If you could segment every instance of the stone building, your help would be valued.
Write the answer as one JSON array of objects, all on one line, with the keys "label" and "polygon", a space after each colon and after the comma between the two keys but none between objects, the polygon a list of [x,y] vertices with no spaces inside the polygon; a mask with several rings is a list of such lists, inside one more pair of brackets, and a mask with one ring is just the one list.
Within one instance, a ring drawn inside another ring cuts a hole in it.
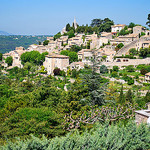
[{"label": "stone building", "polygon": [[91,65],[91,60],[93,56],[92,50],[88,49],[82,49],[82,50],[78,52],[78,59],[81,60],[84,64]]},{"label": "stone building", "polygon": [[134,27],[133,28],[133,34],[141,34],[141,32],[145,32],[144,33],[146,32],[146,28],[145,28],[141,26],[136,26]]},{"label": "stone building", "polygon": [[70,68],[72,69],[76,69],[79,70],[84,68],[84,63],[82,62],[74,62],[70,64]]},{"label": "stone building", "polygon": [[4,67],[8,67],[8,66],[5,62],[5,60],[6,58],[11,56],[13,59],[12,67],[18,66],[16,67],[22,68],[23,66],[21,63],[21,58],[20,58],[23,53],[27,51],[23,48],[25,47],[15,47],[17,48],[13,51],[11,51],[8,53],[3,54],[3,57],[2,64]]},{"label": "stone building", "polygon": [[66,70],[69,65],[69,58],[68,56],[53,54],[49,54],[51,55],[46,55],[45,58],[45,62],[44,60],[43,65],[47,71],[47,74],[53,74],[53,70],[56,68],[59,68],[61,70]]},{"label": "stone building", "polygon": [[148,109],[147,110],[143,110],[135,111],[135,122],[138,124],[145,123],[150,124],[150,101],[148,104],[147,102]]},{"label": "stone building", "polygon": [[116,32],[120,32],[123,28],[124,30],[124,27],[127,25],[123,24],[116,24],[118,25],[112,25],[111,27],[111,31],[113,35],[114,33],[114,35],[118,33]]},{"label": "stone building", "polygon": [[145,74],[145,80],[146,82],[150,82],[150,72],[149,72]]},{"label": "stone building", "polygon": [[124,69],[125,65],[126,66],[132,65],[136,67],[137,65],[142,64],[150,64],[150,58],[140,59],[136,59],[122,58],[115,58],[117,59],[112,62],[102,62],[102,66],[103,65],[107,66],[108,69],[112,69],[114,65],[115,66],[117,66],[121,69]]}]

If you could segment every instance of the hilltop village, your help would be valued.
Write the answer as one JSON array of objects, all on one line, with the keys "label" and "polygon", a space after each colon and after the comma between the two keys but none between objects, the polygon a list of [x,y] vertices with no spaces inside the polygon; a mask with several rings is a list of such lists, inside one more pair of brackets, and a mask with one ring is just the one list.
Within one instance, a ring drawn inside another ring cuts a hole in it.
[{"label": "hilltop village", "polygon": [[[13,51],[3,54],[2,66],[11,68],[16,66],[21,68],[23,66],[21,62],[21,55],[26,52],[37,51],[41,53],[48,52],[48,55],[45,56],[45,60],[42,65],[45,67],[45,71],[47,71],[47,74],[53,74],[53,70],[56,68],[61,68],[59,69],[67,71],[67,68],[75,69],[81,69],[86,65],[91,66],[91,60],[94,54],[99,62],[99,66],[104,65],[109,69],[113,69],[113,66],[118,66],[121,70],[126,66],[132,65],[136,66],[140,64],[150,64],[150,58],[143,57],[143,59],[140,58],[135,54],[141,50],[139,49],[150,48],[150,31],[144,27],[137,25],[131,28],[124,24],[117,24],[111,26],[111,32],[101,32],[99,35],[94,32],[91,34],[79,33],[75,32],[71,38],[67,34],[66,27],[64,27],[58,37],[59,38],[51,37],[47,37],[47,40],[39,45],[31,44],[26,50],[22,47],[18,47]],[[62,55],[64,50],[69,51],[73,47],[77,47],[77,53],[78,57],[77,61],[73,62],[69,61],[69,56]],[[13,59],[12,64],[8,66],[9,65],[5,62],[6,58],[11,56]],[[76,31],[78,25],[76,22],[76,19],[74,19],[73,26]],[[128,33],[124,35],[119,34],[124,31]]]},{"label": "hilltop village", "polygon": [[[116,24],[108,18],[104,19],[93,19],[91,25],[84,25],[80,26],[75,18],[71,26],[69,23],[59,32],[53,36],[49,36],[38,42],[38,44],[33,44],[26,48],[21,46],[16,48],[8,53],[0,54],[0,83],[0,144],[7,149],[12,149],[26,147],[25,149],[47,149],[142,149],[150,149],[150,126],[148,125],[150,122],[150,30],[142,25],[131,23],[129,25],[121,24]],[[16,142],[12,145],[10,141],[7,145],[7,139]],[[149,20],[148,25],[150,28],[150,22]],[[148,18],[150,19],[150,13]]]}]

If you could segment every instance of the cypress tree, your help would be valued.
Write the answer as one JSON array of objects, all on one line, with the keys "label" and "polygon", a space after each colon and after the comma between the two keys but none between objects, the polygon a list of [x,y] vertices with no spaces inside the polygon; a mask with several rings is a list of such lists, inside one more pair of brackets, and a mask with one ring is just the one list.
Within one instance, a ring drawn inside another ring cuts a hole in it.
[{"label": "cypress tree", "polygon": [[146,96],[144,98],[144,102],[146,103],[150,102],[150,94],[149,90],[146,94]]},{"label": "cypress tree", "polygon": [[131,89],[129,89],[126,94],[126,99],[125,97],[126,101],[127,101],[131,103],[133,103],[133,95]]},{"label": "cypress tree", "polygon": [[122,104],[126,103],[125,102],[125,98],[123,92],[123,84],[120,91],[119,99],[119,103]]}]

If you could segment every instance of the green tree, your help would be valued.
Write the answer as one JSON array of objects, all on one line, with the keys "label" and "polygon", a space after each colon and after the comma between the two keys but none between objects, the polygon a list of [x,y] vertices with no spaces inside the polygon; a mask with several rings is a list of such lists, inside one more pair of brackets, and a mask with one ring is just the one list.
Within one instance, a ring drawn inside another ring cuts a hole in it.
[{"label": "green tree", "polygon": [[71,52],[67,50],[62,50],[60,54],[63,55],[69,56],[69,61],[70,63],[78,61],[78,56],[76,52]]},{"label": "green tree", "polygon": [[90,49],[90,45],[91,41],[90,39],[87,43],[86,48],[89,49]]},{"label": "green tree", "polygon": [[141,48],[139,52],[139,56],[144,58],[148,56],[150,53],[150,48],[143,48],[145,49]]},{"label": "green tree", "polygon": [[148,14],[148,18],[147,19],[148,21],[146,22],[146,26],[147,24],[150,28],[150,14]]},{"label": "green tree", "polygon": [[137,50],[135,48],[131,48],[129,51],[130,54],[133,55],[133,56],[137,54]]},{"label": "green tree", "polygon": [[70,38],[75,37],[74,30],[72,29],[67,33],[69,39]]},{"label": "green tree", "polygon": [[72,45],[70,49],[69,50],[69,51],[76,52],[80,51],[82,48],[77,45]]},{"label": "green tree", "polygon": [[119,67],[117,66],[113,66],[113,71],[119,72],[117,71],[119,71]]},{"label": "green tree", "polygon": [[30,70],[32,66],[33,65],[29,62],[26,62],[24,66],[24,69],[27,70],[28,70],[28,84],[29,82],[29,76]]},{"label": "green tree", "polygon": [[66,26],[66,30],[67,32],[70,31],[70,26],[69,22]]},{"label": "green tree", "polygon": [[130,88],[126,93],[125,98],[127,102],[133,103],[133,94]]},{"label": "green tree", "polygon": [[111,74],[111,77],[115,78],[118,77],[118,73],[115,71],[114,70]]},{"label": "green tree", "polygon": [[45,52],[41,54],[37,51],[32,51],[30,52],[26,52],[21,55],[21,62],[23,65],[27,62],[34,63],[32,64],[38,65],[42,65],[45,60],[45,55],[48,55],[48,52]]},{"label": "green tree", "polygon": [[128,27],[131,28],[135,27],[135,24],[132,22],[131,22]]},{"label": "green tree", "polygon": [[128,77],[127,82],[128,85],[130,85],[134,84],[134,79],[130,77]]},{"label": "green tree", "polygon": [[10,56],[5,59],[5,63],[9,64],[7,65],[10,66],[11,66],[13,62],[13,60],[12,56]]},{"label": "green tree", "polygon": [[55,68],[53,71],[53,72],[55,76],[60,75],[61,72],[60,68]]},{"label": "green tree", "polygon": [[93,19],[91,22],[91,26],[93,27],[97,26],[95,27],[100,27],[100,26],[103,22],[103,20],[99,19]]},{"label": "green tree", "polygon": [[141,36],[144,36],[146,34],[143,32],[141,32]]},{"label": "green tree", "polygon": [[106,66],[105,65],[101,65],[100,68],[100,73],[105,74],[103,73],[108,73],[108,70]]},{"label": "green tree", "polygon": [[73,68],[71,77],[76,78],[79,76],[79,72],[75,69],[74,70]]},{"label": "green tree", "polygon": [[144,75],[149,72],[146,70],[148,69],[143,68],[140,70],[140,72],[143,76]]},{"label": "green tree", "polygon": [[125,98],[123,92],[123,84],[121,87],[119,98],[119,102],[120,104],[124,104],[125,102]]},{"label": "green tree", "polygon": [[0,61],[2,61],[2,53],[0,53]]},{"label": "green tree", "polygon": [[134,66],[132,65],[130,65],[126,67],[126,70],[129,72],[134,72],[135,70]]},{"label": "green tree", "polygon": [[117,45],[117,48],[120,49],[125,45],[122,43],[121,43]]},{"label": "green tree", "polygon": [[61,33],[59,32],[55,35],[54,36],[54,41],[59,38],[61,37]]},{"label": "green tree", "polygon": [[84,84],[87,88],[88,92],[87,100],[89,105],[95,106],[96,105],[100,106],[106,103],[105,100],[105,87],[100,84],[101,79],[100,75],[96,73],[97,69],[97,65],[98,65],[96,56],[93,50],[93,56],[91,60],[92,64],[92,72],[88,74],[84,75],[83,80],[83,86]]},{"label": "green tree", "polygon": [[149,90],[146,94],[146,95],[143,99],[144,102],[146,103],[150,102],[150,92]]},{"label": "green tree", "polygon": [[44,47],[46,45],[48,45],[49,41],[50,40],[45,40],[43,43]]}]

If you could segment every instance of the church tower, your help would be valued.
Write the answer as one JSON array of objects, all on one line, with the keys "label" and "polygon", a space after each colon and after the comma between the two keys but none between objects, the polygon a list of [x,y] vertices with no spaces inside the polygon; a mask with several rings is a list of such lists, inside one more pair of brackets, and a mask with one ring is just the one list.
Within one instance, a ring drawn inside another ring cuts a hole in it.
[{"label": "church tower", "polygon": [[74,21],[72,25],[75,29],[77,28],[78,24],[76,22],[76,18],[74,16]]}]

